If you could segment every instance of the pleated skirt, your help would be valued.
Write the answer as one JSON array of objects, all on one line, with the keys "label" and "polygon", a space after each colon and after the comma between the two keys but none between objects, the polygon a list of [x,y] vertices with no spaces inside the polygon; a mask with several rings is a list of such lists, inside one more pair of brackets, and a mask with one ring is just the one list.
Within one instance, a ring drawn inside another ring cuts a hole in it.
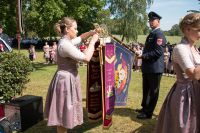
[{"label": "pleated skirt", "polygon": [[176,82],[171,89],[164,102],[159,115],[155,130],[155,133],[200,133],[200,85],[199,81],[190,81],[186,82]]},{"label": "pleated skirt", "polygon": [[48,119],[47,126],[62,126],[68,129],[71,129],[78,125],[81,125],[83,122],[83,117],[82,100],[81,91],[80,78],[78,74],[78,72],[71,72],[60,70],[62,71],[57,71],[52,80],[49,87],[46,99],[44,116]]}]

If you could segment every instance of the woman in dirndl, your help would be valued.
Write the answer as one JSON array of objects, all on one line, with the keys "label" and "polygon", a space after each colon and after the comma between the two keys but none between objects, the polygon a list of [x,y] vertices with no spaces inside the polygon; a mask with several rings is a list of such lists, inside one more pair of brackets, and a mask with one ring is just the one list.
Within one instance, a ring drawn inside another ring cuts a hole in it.
[{"label": "woman in dirndl", "polygon": [[176,45],[173,51],[173,64],[177,79],[175,83],[171,89],[164,102],[159,115],[155,131],[157,133],[200,133],[200,55],[195,42],[200,39],[200,13],[190,13],[184,17],[181,21],[179,26],[182,31],[184,35],[180,44]]},{"label": "woman in dirndl", "polygon": [[[81,61],[89,62],[94,52],[94,48],[95,42],[99,39],[98,34],[94,31],[84,33],[78,37],[77,36],[78,31],[77,30],[77,25],[76,21],[72,18],[68,17],[64,17],[59,22],[55,24],[55,31],[62,36],[58,43],[57,52],[57,66],[58,64],[57,70],[50,84],[47,95],[46,99],[45,110],[45,117],[48,119],[47,126],[57,126],[57,133],[66,133],[67,129],[71,129],[78,125],[81,125],[83,122],[83,113],[82,104],[81,87],[80,80],[78,72],[78,62]],[[84,53],[80,51],[77,47],[81,44],[82,40],[87,39],[90,35],[92,38],[87,49]]]}]

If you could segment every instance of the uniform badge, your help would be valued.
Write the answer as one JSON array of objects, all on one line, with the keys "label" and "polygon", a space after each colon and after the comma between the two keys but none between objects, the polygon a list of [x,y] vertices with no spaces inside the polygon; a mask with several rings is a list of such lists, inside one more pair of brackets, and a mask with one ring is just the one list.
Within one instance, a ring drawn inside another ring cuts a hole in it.
[{"label": "uniform badge", "polygon": [[157,40],[157,44],[160,45],[162,45],[163,39],[159,38]]}]

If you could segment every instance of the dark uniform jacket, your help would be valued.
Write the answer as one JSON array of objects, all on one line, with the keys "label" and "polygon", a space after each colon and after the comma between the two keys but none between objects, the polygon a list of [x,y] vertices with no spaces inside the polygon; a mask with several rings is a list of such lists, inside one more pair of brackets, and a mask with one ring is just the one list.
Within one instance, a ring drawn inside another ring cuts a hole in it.
[{"label": "dark uniform jacket", "polygon": [[146,40],[145,45],[142,56],[142,73],[163,73],[164,71],[164,47],[166,43],[166,39],[162,31],[161,31],[159,27],[158,29],[154,29],[148,36]]}]

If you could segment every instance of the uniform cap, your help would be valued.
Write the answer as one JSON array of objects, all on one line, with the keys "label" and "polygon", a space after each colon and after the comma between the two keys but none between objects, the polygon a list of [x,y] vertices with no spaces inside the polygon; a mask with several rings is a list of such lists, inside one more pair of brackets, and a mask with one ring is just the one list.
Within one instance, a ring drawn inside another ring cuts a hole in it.
[{"label": "uniform cap", "polygon": [[149,18],[149,20],[159,19],[159,21],[162,17],[156,13],[154,12],[149,12],[148,16]]}]

